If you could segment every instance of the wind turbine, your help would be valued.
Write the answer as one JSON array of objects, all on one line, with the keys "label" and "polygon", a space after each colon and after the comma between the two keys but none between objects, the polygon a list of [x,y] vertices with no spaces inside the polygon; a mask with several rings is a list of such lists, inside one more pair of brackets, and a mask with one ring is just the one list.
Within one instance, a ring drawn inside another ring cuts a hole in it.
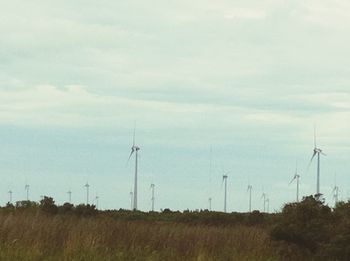
[{"label": "wind turbine", "polygon": [[89,203],[89,190],[90,184],[89,186],[88,181],[84,186],[86,189],[87,194],[86,197],[86,205],[90,204]]},{"label": "wind turbine", "polygon": [[97,210],[99,206],[99,197],[97,194],[95,197],[95,204]]},{"label": "wind turbine", "polygon": [[224,211],[226,214],[227,210],[227,180],[228,176],[226,175],[229,173],[227,173],[223,175],[223,178],[222,183],[225,183],[225,187],[224,198]]},{"label": "wind turbine", "polygon": [[152,191],[152,198],[151,196],[152,207],[151,208],[152,212],[154,212],[154,208],[155,196],[154,197],[155,184],[152,183],[150,186],[150,187]]},{"label": "wind turbine", "polygon": [[131,148],[131,152],[129,157],[128,160],[128,162],[135,151],[135,174],[134,183],[133,200],[133,210],[137,210],[137,183],[138,165],[138,152],[140,149],[139,147],[135,145],[135,129],[134,127],[133,141],[133,145]]},{"label": "wind turbine", "polygon": [[322,195],[320,192],[320,154],[326,156],[326,155],[321,149],[317,147],[316,138],[316,127],[314,130],[314,147],[313,154],[310,161],[309,166],[310,166],[315,156],[317,156],[317,176],[316,193],[316,197],[318,198]]},{"label": "wind turbine", "polygon": [[8,191],[9,195],[9,203],[12,204],[12,194],[13,194],[12,190],[10,190]]},{"label": "wind turbine", "polygon": [[269,205],[270,201],[268,197],[268,195],[266,200],[267,206],[267,213],[269,213]]},{"label": "wind turbine", "polygon": [[212,211],[212,199],[210,196],[208,200],[209,204],[209,211]]},{"label": "wind turbine", "polygon": [[300,182],[299,184],[300,175],[298,173],[297,164],[296,167],[295,173],[293,178],[290,182],[289,185],[293,183],[294,180],[296,180],[296,201],[299,202],[299,186]]},{"label": "wind turbine", "polygon": [[130,202],[131,206],[130,209],[133,210],[133,193],[131,189],[130,194]]},{"label": "wind turbine", "polygon": [[68,199],[69,201],[67,202],[71,203],[71,198],[72,192],[70,189],[67,193],[68,195]]},{"label": "wind turbine", "polygon": [[29,201],[29,193],[30,185],[26,183],[25,187],[26,193],[26,200]]},{"label": "wind turbine", "polygon": [[247,188],[247,192],[249,192],[249,212],[251,212],[251,199],[252,189],[252,185],[249,184]]},{"label": "wind turbine", "polygon": [[339,197],[339,187],[336,185],[335,185],[332,192],[333,192],[333,198],[335,202],[335,205],[337,205]]},{"label": "wind turbine", "polygon": [[267,194],[263,192],[262,195],[262,197],[261,197],[263,200],[263,212],[266,212],[266,202]]}]

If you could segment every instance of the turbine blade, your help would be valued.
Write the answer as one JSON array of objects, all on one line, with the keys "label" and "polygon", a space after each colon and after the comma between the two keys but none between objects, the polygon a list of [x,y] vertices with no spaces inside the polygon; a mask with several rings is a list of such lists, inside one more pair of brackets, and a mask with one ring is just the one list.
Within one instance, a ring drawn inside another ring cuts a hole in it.
[{"label": "turbine blade", "polygon": [[320,153],[325,156],[328,156],[323,152],[321,151]]},{"label": "turbine blade", "polygon": [[309,169],[312,162],[317,153],[315,149],[314,152],[312,156],[308,165],[307,170]]},{"label": "turbine blade", "polygon": [[292,182],[296,179],[296,174],[290,182],[289,185],[293,183]]},{"label": "turbine blade", "polygon": [[135,146],[135,139],[136,125],[135,127],[136,123],[134,126],[133,139],[133,146]]},{"label": "turbine blade", "polygon": [[127,165],[131,157],[134,152],[134,149],[132,149],[127,161]]}]

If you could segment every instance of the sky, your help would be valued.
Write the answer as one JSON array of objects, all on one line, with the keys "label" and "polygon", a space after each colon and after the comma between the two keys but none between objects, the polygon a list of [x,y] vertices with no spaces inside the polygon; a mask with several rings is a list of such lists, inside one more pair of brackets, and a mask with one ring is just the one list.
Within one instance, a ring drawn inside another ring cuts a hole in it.
[{"label": "sky", "polygon": [[136,125],[136,143],[140,148],[138,205],[141,210],[148,211],[151,207],[151,183],[155,184],[155,209],[192,210],[208,208],[208,198],[212,197],[212,210],[222,211],[224,198],[222,175],[228,171],[228,211],[248,211],[247,185],[252,184],[252,208],[263,210],[262,192],[268,194],[270,201],[270,212],[281,210],[284,204],[295,200],[296,186],[289,183],[294,175],[297,161],[301,185],[300,196],[314,194],[316,189],[316,162],[307,167],[313,152],[314,125],[316,126],[317,144],[328,156],[321,157],[321,190],[328,205],[333,206],[332,189],[336,183],[340,189],[340,199],[347,200],[350,190],[349,169],[350,137],[350,60],[350,3],[344,0],[268,1],[183,1],[143,1],[80,1],[42,1],[0,1],[0,167],[0,204],[5,204],[9,199],[8,191],[13,190],[13,201],[25,199],[25,183],[30,185],[30,200],[39,200],[42,195],[52,196],[59,205],[68,200],[67,191],[71,190],[73,204],[83,203],[86,199],[85,182],[90,183],[90,203],[99,196],[99,207],[103,209],[130,208],[130,192],[133,186],[134,161],[126,162],[131,151],[133,130]]}]

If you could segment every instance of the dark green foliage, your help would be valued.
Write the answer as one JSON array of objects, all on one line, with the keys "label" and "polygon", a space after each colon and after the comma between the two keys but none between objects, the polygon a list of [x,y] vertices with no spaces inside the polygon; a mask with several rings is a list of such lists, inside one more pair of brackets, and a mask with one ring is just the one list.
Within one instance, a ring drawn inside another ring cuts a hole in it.
[{"label": "dark green foliage", "polygon": [[44,198],[40,201],[40,205],[39,206],[41,210],[47,213],[52,214],[56,214],[58,210],[58,208],[55,204],[55,201],[50,197],[44,196]]},{"label": "dark green foliage", "polygon": [[88,216],[95,216],[98,212],[95,207],[94,205],[86,204],[88,205],[82,204],[80,204],[76,206],[74,211],[76,215],[81,216],[87,217]]}]

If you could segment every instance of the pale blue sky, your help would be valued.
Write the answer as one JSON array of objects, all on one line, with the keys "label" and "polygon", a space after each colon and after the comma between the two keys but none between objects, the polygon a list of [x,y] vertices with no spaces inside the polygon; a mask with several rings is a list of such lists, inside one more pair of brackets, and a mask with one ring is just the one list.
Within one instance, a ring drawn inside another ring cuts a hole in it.
[{"label": "pale blue sky", "polygon": [[[31,186],[30,198],[37,201],[42,194],[53,196],[60,204],[69,198],[65,191],[71,189],[74,203],[83,202],[85,197],[84,184],[88,178],[92,197],[98,194],[102,208],[129,208],[129,193],[133,183],[133,164],[126,165],[132,141],[133,124],[137,121],[137,143],[141,147],[139,195],[139,207],[143,210],[150,210],[150,183],[156,183],[156,208],[197,209],[208,207],[208,196],[213,197],[213,209],[223,210],[222,169],[229,171],[228,211],[246,211],[248,207],[247,185],[249,179],[253,186],[253,208],[262,209],[262,187],[269,194],[272,211],[295,198],[295,186],[288,186],[298,159],[302,177],[301,194],[307,195],[315,192],[315,163],[306,174],[306,168],[313,150],[313,124],[317,125],[319,145],[328,155],[322,159],[321,189],[329,203],[333,204],[331,194],[335,171],[343,199],[347,198],[350,184],[348,177],[350,144],[350,91],[349,87],[350,3],[344,0],[329,1],[160,1],[2,1],[0,12],[0,121],[0,160],[2,181],[0,185],[0,205],[8,200],[7,190],[12,189],[14,201],[25,198],[24,186],[26,179]],[[213,166],[211,175],[209,170],[211,145]]]}]

